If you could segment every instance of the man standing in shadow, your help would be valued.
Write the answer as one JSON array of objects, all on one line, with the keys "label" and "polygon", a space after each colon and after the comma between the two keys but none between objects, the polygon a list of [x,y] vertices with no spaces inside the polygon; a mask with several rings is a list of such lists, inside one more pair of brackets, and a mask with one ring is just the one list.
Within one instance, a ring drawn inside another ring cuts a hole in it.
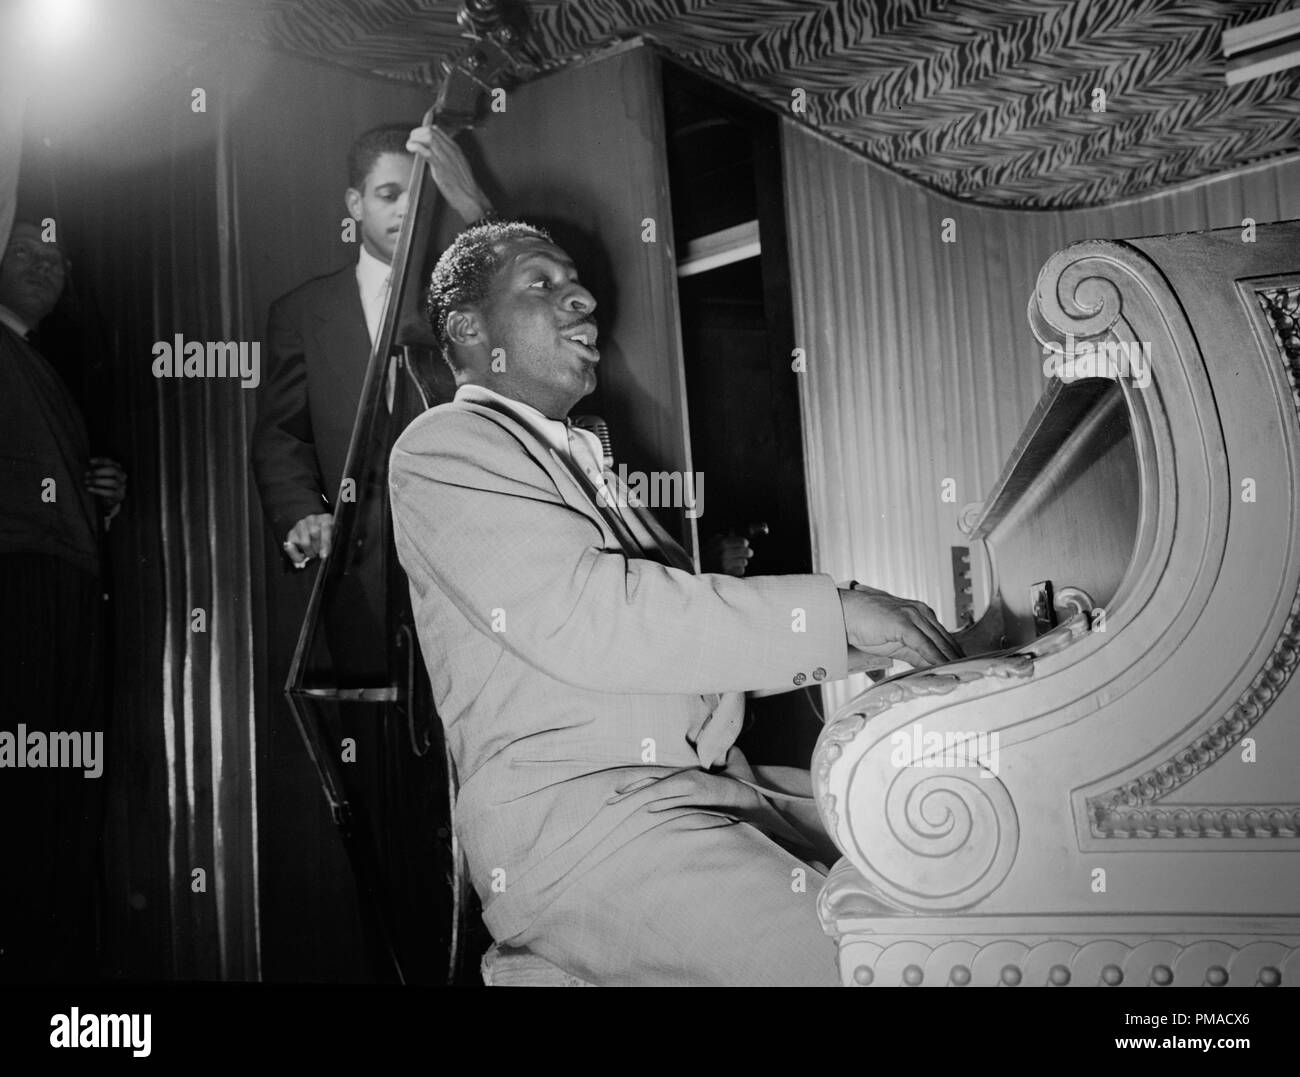
[{"label": "man standing in shadow", "polygon": [[101,696],[104,625],[99,539],[103,519],[114,516],[125,496],[126,472],[112,459],[91,456],[85,421],[66,383],[39,349],[37,332],[65,289],[66,261],[56,242],[34,223],[19,221],[13,228],[0,265],[0,611],[0,667],[7,701],[0,719],[0,811],[5,837],[0,857],[0,982],[22,983],[89,980],[96,976],[95,896],[102,828],[105,712]]}]

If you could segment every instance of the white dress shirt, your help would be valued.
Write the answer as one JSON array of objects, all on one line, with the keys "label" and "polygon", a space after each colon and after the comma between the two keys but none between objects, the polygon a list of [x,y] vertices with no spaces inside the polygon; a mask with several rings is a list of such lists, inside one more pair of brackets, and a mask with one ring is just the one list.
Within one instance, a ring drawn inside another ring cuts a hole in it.
[{"label": "white dress shirt", "polygon": [[506,410],[562,457],[571,461],[580,468],[598,491],[606,485],[602,467],[603,448],[598,437],[591,432],[562,421],[550,419],[538,410],[527,404],[478,385],[462,385],[456,390],[455,399],[498,406]]},{"label": "white dress shirt", "polygon": [[367,328],[372,348],[380,327],[386,297],[388,292],[391,267],[373,256],[362,245],[356,268],[356,275]]}]

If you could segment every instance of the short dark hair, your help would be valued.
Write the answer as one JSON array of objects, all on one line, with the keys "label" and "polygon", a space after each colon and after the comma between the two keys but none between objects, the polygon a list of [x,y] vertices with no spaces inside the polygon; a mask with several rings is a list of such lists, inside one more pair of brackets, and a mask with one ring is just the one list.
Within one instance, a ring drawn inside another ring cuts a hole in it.
[{"label": "short dark hair", "polygon": [[488,297],[493,279],[503,264],[501,245],[512,240],[527,238],[537,238],[553,243],[551,235],[544,229],[518,220],[494,220],[471,226],[460,233],[441,256],[432,274],[426,294],[426,316],[445,358],[454,367],[447,331],[448,316],[452,311],[481,303]]},{"label": "short dark hair", "polygon": [[364,189],[366,179],[380,157],[387,153],[409,154],[406,147],[413,126],[397,124],[387,124],[374,127],[362,133],[353,143],[348,154],[349,187],[360,191]]}]

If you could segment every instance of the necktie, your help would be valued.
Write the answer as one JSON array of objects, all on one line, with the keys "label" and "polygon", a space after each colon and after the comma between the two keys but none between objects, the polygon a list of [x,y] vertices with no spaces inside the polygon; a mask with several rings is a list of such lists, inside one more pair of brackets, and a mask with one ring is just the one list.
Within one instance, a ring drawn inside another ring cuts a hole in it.
[{"label": "necktie", "polygon": [[621,509],[617,489],[613,482],[613,476],[606,472],[586,438],[570,426],[568,433],[568,443],[571,459],[576,469],[585,477],[590,494],[597,507],[610,522],[615,532],[634,555],[666,563],[659,550],[652,545],[649,549],[637,536],[637,529],[631,525]]},{"label": "necktie", "polygon": [[599,490],[603,484],[603,471],[602,462],[597,459],[590,445],[586,440],[576,429],[569,427],[567,433],[570,456],[579,469],[585,474],[595,489]]},{"label": "necktie", "polygon": [[383,281],[369,297],[369,302],[362,292],[363,313],[365,318],[367,330],[372,346],[376,340],[382,326],[383,316],[391,275],[386,275]]},{"label": "necktie", "polygon": [[[382,328],[383,318],[387,295],[392,274],[386,275],[377,293],[374,308],[376,312],[373,321],[373,326],[370,331],[372,347],[378,334]],[[386,391],[385,396],[387,411],[391,414],[394,406],[396,383],[396,367],[397,361],[395,356],[389,356],[386,377]]]}]

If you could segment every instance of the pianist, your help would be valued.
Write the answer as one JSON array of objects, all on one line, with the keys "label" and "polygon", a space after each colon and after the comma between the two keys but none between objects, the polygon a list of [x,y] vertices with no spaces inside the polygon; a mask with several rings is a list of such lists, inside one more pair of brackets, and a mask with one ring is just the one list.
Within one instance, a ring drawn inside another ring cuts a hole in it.
[{"label": "pianist", "polygon": [[459,385],[455,400],[423,414],[403,433],[392,453],[390,479],[397,550],[409,578],[421,643],[461,782],[455,820],[489,929],[499,943],[527,948],[568,972],[600,985],[834,985],[835,944],[822,933],[814,906],[822,876],[814,864],[830,855],[812,804],[807,770],[750,767],[734,743],[740,724],[739,691],[810,685],[843,676],[881,655],[924,666],[956,658],[959,649],[928,607],[877,591],[839,590],[829,577],[694,575],[683,552],[634,507],[599,492],[615,476],[600,469],[598,443],[565,421],[572,407],[595,388],[599,358],[594,300],[569,257],[542,232],[520,222],[470,227],[443,253],[428,289],[428,315]]}]

